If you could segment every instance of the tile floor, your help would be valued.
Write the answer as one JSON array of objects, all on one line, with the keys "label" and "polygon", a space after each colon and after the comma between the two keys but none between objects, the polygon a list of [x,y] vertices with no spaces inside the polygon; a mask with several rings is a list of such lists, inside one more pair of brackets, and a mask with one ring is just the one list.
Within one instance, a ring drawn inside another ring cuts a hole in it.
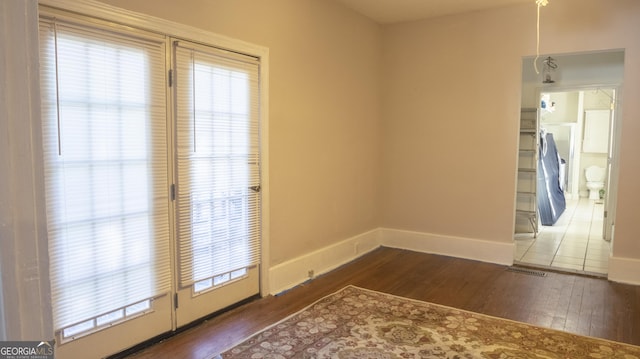
[{"label": "tile floor", "polygon": [[515,264],[525,264],[544,267],[549,267],[574,272],[578,272],[606,276],[608,269],[608,261],[610,250],[610,243],[602,239],[604,205],[588,198],[568,199],[566,209],[554,226],[541,226],[537,238],[532,238],[531,234],[515,236],[516,248]]}]

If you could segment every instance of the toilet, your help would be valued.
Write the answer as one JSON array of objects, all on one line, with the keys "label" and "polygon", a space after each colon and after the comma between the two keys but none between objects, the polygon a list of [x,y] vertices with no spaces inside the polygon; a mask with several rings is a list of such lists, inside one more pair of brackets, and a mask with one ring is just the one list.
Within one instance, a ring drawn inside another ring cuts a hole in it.
[{"label": "toilet", "polygon": [[601,167],[593,165],[587,168],[585,172],[587,183],[586,185],[589,191],[589,199],[597,200],[600,199],[600,190],[604,188],[605,169]]}]

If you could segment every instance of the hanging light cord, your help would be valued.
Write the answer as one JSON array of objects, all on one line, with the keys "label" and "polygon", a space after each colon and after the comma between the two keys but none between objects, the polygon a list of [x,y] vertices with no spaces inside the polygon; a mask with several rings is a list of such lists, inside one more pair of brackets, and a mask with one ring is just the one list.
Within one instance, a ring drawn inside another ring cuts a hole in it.
[{"label": "hanging light cord", "polygon": [[537,16],[536,37],[536,57],[534,60],[534,68],[536,72],[536,74],[539,74],[539,71],[537,67],[537,61],[539,57],[540,34],[540,9],[542,6],[546,6],[548,4],[548,0],[536,0],[537,8]]}]

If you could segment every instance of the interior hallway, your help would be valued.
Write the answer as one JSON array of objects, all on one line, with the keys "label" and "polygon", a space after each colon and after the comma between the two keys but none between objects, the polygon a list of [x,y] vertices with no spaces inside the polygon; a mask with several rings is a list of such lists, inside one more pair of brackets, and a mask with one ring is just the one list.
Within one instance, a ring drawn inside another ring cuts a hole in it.
[{"label": "interior hallway", "polygon": [[556,268],[567,271],[576,272],[606,276],[608,269],[608,261],[610,250],[610,243],[602,239],[602,233],[604,213],[604,205],[588,198],[568,199],[566,209],[554,226],[541,226],[537,238],[531,238],[530,235],[524,236],[516,235],[516,250],[515,263]]}]

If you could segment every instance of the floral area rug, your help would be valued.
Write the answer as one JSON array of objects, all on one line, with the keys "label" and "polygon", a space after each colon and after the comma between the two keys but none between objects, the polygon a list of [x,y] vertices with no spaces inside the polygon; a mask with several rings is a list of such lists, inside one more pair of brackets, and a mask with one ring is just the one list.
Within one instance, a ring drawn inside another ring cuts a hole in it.
[{"label": "floral area rug", "polygon": [[403,298],[352,286],[348,286],[338,292],[324,298],[278,323],[264,330],[214,358],[232,359],[249,358],[253,359],[310,358],[367,359],[446,358],[456,359],[477,358],[497,359],[568,358],[595,358],[640,359],[640,347],[576,335],[429,303]]}]

